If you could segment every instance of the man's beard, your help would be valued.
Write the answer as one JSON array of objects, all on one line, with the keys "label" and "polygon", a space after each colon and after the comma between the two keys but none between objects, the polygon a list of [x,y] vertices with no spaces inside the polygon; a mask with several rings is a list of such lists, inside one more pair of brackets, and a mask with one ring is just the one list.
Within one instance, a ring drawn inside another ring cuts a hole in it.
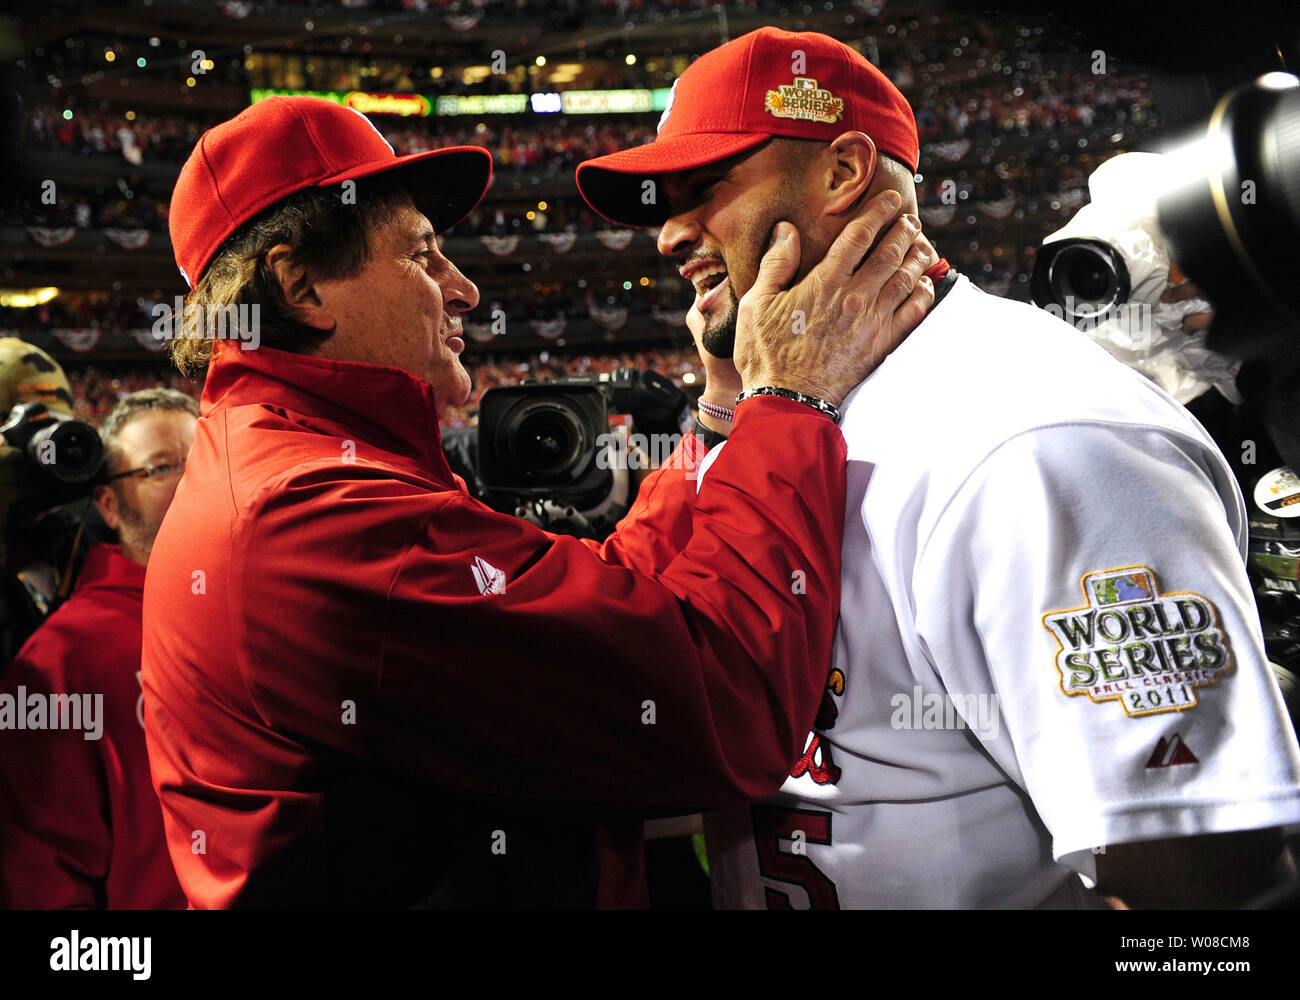
[{"label": "man's beard", "polygon": [[726,317],[716,326],[707,327],[701,336],[701,344],[708,353],[720,359],[732,359],[734,355],[738,312],[738,299],[733,288],[729,288],[730,309]]},{"label": "man's beard", "polygon": [[146,519],[140,510],[123,503],[119,511],[120,522],[118,532],[121,541],[135,550],[141,558],[148,559],[162,522],[153,523]]}]

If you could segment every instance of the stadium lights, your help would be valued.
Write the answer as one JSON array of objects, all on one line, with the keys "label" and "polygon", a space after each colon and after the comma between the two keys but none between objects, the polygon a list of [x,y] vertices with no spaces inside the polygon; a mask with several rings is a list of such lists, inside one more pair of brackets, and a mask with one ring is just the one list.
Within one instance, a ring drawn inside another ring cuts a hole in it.
[{"label": "stadium lights", "polygon": [[626,65],[631,66],[635,65],[637,59],[635,55],[629,53],[625,58]]},{"label": "stadium lights", "polygon": [[104,56],[105,60],[110,63],[114,61],[116,57],[115,51],[109,49],[105,51]]},{"label": "stadium lights", "polygon": [[693,385],[696,381],[695,373],[687,371],[682,376],[682,382],[687,385]]},{"label": "stadium lights", "polygon": [[538,56],[535,60],[535,66],[542,67],[546,65],[546,60],[544,56]]},{"label": "stadium lights", "polygon": [[56,287],[47,286],[33,289],[0,289],[0,307],[23,308],[29,308],[46,303],[58,296],[60,290]]}]

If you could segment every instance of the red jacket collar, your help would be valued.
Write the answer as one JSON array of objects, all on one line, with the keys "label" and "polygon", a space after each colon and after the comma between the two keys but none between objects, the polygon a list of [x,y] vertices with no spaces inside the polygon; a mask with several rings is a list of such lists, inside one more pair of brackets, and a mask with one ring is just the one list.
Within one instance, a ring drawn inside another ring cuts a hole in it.
[{"label": "red jacket collar", "polygon": [[103,588],[136,592],[142,595],[145,581],[146,568],[123,555],[120,546],[98,543],[89,547],[82,567],[78,575],[74,592],[78,593],[93,588]]},{"label": "red jacket collar", "polygon": [[427,467],[444,468],[438,419],[432,387],[423,380],[403,370],[389,366],[323,359],[264,347],[244,351],[236,341],[216,341],[201,398],[201,413],[204,418],[218,411],[244,405],[264,405],[325,419],[356,430],[359,437],[387,451],[418,456]]}]

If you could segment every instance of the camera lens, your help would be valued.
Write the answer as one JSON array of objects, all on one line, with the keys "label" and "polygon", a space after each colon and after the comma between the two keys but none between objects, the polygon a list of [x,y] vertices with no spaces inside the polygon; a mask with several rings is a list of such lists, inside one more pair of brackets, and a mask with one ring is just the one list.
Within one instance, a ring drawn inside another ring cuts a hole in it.
[{"label": "camera lens", "polygon": [[66,483],[86,483],[97,473],[102,457],[102,443],[94,429],[78,421],[65,420],[40,429],[33,436],[28,445],[29,455],[55,478]]},{"label": "camera lens", "polygon": [[564,406],[551,401],[541,401],[522,407],[504,429],[507,446],[521,472],[527,477],[541,484],[567,481],[583,457],[585,436],[579,419]]},{"label": "camera lens", "polygon": [[1098,316],[1110,310],[1119,300],[1120,283],[1112,253],[1107,253],[1090,244],[1076,244],[1061,251],[1051,265],[1050,278],[1053,292],[1059,302],[1073,303],[1072,314],[1081,318]]},{"label": "camera lens", "polygon": [[1215,305],[1217,317],[1208,341],[1211,349],[1242,359],[1265,357],[1293,343],[1300,325],[1300,284],[1294,280],[1290,248],[1300,227],[1300,80],[1277,72],[1223,96],[1205,135],[1171,152],[1172,181],[1157,201],[1158,221],[1172,257]]}]

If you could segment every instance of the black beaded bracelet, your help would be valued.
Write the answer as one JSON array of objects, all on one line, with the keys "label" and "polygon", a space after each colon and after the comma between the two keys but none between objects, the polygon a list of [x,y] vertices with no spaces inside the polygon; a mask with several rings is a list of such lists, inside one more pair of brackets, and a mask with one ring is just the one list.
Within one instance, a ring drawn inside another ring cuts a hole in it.
[{"label": "black beaded bracelet", "polygon": [[840,411],[838,407],[831,403],[820,398],[781,387],[773,386],[763,386],[745,390],[736,397],[737,407],[744,400],[754,396],[763,395],[772,395],[797,401],[815,409],[829,417],[838,425],[840,418]]}]

